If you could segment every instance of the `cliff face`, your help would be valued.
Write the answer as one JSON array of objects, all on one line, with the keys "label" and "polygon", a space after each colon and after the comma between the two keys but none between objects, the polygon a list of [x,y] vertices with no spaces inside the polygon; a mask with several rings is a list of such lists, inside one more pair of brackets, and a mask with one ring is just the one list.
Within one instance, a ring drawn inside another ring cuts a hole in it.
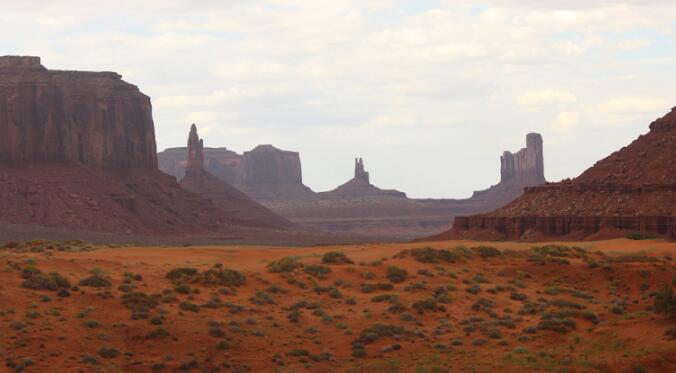
[{"label": "cliff face", "polygon": [[[220,179],[244,192],[253,199],[260,202],[271,203],[282,201],[312,198],[315,193],[303,184],[300,157],[298,153],[278,149],[270,145],[261,145],[241,155],[224,148],[204,148],[204,164],[207,171]],[[186,174],[188,148],[170,148],[158,154],[160,169],[180,179]]]},{"label": "cliff face", "polygon": [[291,222],[275,214],[266,208],[250,199],[242,192],[216,177],[205,169],[203,140],[199,138],[195,124],[192,124],[188,140],[188,158],[186,164],[185,175],[180,182],[181,186],[212,202],[217,207],[225,212],[236,224],[258,227],[284,229],[294,226]]},{"label": "cliff face", "polygon": [[84,72],[48,70],[41,65],[39,57],[24,57],[6,56],[0,58],[0,156],[0,162],[7,164],[21,164],[48,161],[75,163],[89,166],[119,168],[157,168],[157,163],[151,100],[139,91],[137,87],[123,81],[120,75],[110,72]]},{"label": "cliff face", "polygon": [[543,150],[543,143],[541,135],[536,133],[529,133],[526,138],[527,147],[520,150],[516,153],[505,151],[501,159],[501,183],[506,183],[514,180],[526,184],[541,184],[545,182],[544,173]]},{"label": "cliff face", "polygon": [[[181,188],[174,178],[164,174],[157,169],[154,130],[150,100],[134,86],[123,81],[118,74],[110,72],[103,73],[47,70],[37,57],[11,57],[0,57],[0,222],[5,223],[104,232],[175,236],[198,234],[240,234],[237,217],[215,207],[213,203]],[[198,169],[200,160],[196,158],[190,168]]]},{"label": "cliff face", "polygon": [[543,141],[541,135],[536,133],[529,133],[526,137],[526,148],[521,149],[514,154],[506,150],[500,158],[501,166],[501,178],[499,183],[485,190],[474,192],[472,198],[470,198],[487,207],[486,211],[505,205],[523,194],[524,188],[534,186],[545,184],[544,169]]},{"label": "cliff face", "polygon": [[484,215],[456,218],[453,229],[434,238],[482,237],[486,236],[502,239],[539,239],[553,237],[573,239],[613,235],[622,235],[624,231],[637,231],[655,235],[676,238],[676,111],[675,107],[671,112],[651,124],[649,133],[641,136],[629,145],[600,161],[575,179],[528,188],[522,197],[495,211]]}]

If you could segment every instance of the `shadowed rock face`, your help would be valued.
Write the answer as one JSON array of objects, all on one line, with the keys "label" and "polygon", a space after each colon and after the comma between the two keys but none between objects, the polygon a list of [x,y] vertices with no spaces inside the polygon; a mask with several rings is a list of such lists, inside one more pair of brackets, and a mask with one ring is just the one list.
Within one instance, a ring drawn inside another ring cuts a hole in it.
[{"label": "shadowed rock face", "polygon": [[0,147],[0,162],[7,164],[20,164],[44,161],[74,163],[90,166],[120,168],[157,168],[157,163],[151,100],[139,91],[137,87],[123,81],[120,75],[112,72],[84,72],[48,70],[41,65],[39,57],[26,57],[6,56],[0,58]]},{"label": "shadowed rock face", "polygon": [[671,112],[651,124],[649,133],[641,136],[629,145],[598,162],[575,179],[526,188],[524,195],[506,206],[487,214],[456,218],[453,229],[434,238],[456,238],[463,237],[509,239],[528,239],[532,240],[557,237],[570,239],[612,237],[627,231],[636,231],[665,237],[676,238],[676,107]]}]

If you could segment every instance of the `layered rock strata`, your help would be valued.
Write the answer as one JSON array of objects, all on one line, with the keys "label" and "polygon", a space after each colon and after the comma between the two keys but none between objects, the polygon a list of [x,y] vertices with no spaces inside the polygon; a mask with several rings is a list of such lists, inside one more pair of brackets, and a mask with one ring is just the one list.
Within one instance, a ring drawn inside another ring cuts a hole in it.
[{"label": "layered rock strata", "polygon": [[575,179],[528,188],[523,196],[504,207],[487,214],[456,218],[453,229],[433,238],[438,239],[464,237],[489,237],[509,240],[555,238],[573,239],[618,236],[630,231],[676,239],[676,107],[671,112],[651,124],[650,131],[627,146],[598,162]]}]

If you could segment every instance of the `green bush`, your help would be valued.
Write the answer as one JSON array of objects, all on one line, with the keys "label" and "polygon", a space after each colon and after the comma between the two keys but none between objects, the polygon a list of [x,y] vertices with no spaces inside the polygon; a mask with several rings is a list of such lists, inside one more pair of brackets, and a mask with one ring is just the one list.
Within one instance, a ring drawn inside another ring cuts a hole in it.
[{"label": "green bush", "polygon": [[113,348],[102,347],[99,351],[99,356],[103,357],[104,358],[114,358],[118,356],[119,356],[119,352],[117,349]]},{"label": "green bush", "polygon": [[193,277],[197,275],[199,271],[195,268],[183,267],[178,267],[173,269],[166,274],[166,278],[170,280],[175,283],[179,283],[184,282],[191,281]]},{"label": "green bush", "polygon": [[298,262],[297,258],[291,257],[285,257],[275,261],[272,261],[267,265],[268,271],[275,273],[288,273],[292,272],[298,268],[302,267],[302,264]]},{"label": "green bush", "polygon": [[23,287],[38,290],[47,290],[56,291],[62,289],[68,289],[71,285],[68,279],[57,272],[51,272],[48,274],[43,273],[35,267],[30,266],[23,269],[22,275],[25,279],[22,284]]},{"label": "green bush", "polygon": [[327,278],[328,274],[331,273],[331,269],[328,267],[321,265],[309,265],[304,267],[304,272],[310,275],[320,279],[324,279]]},{"label": "green bush", "polygon": [[457,261],[460,257],[455,253],[447,249],[436,249],[429,247],[425,247],[423,248],[417,248],[409,250],[406,250],[396,255],[399,257],[409,254],[416,260],[422,263],[452,263]]},{"label": "green bush", "polygon": [[408,276],[408,272],[404,269],[395,266],[391,266],[387,268],[386,277],[393,283],[400,283],[406,280]]},{"label": "green bush", "polygon": [[665,284],[656,294],[654,300],[654,304],[653,308],[656,313],[663,314],[669,317],[676,317],[676,296],[674,296],[672,286]]},{"label": "green bush", "polygon": [[496,257],[501,255],[501,252],[497,248],[489,246],[480,246],[478,247],[471,248],[478,253],[478,255],[484,258]]},{"label": "green bush", "polygon": [[338,264],[336,265],[345,264],[353,264],[355,263],[342,252],[331,251],[333,252],[328,252],[323,255],[322,260],[322,264]]}]

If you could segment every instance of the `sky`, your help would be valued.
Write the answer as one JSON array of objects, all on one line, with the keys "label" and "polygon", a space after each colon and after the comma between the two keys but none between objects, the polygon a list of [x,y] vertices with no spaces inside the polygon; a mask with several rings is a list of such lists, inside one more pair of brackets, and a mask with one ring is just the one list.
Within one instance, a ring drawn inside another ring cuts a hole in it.
[{"label": "sky", "polygon": [[42,57],[43,66],[53,69],[116,71],[152,98],[158,150],[185,145],[190,124],[196,123],[207,147],[227,147],[241,153],[261,143],[300,152],[304,183],[317,191],[329,190],[352,178],[354,157],[362,157],[374,185],[403,191],[413,198],[464,198],[499,181],[500,156],[504,150],[519,151],[528,132],[540,132],[544,138],[545,177],[552,182],[575,176],[648,130],[648,125],[676,105],[676,1],[644,0],[491,0],[481,1],[459,0],[254,0],[60,1],[0,0],[0,55],[32,55]]}]

